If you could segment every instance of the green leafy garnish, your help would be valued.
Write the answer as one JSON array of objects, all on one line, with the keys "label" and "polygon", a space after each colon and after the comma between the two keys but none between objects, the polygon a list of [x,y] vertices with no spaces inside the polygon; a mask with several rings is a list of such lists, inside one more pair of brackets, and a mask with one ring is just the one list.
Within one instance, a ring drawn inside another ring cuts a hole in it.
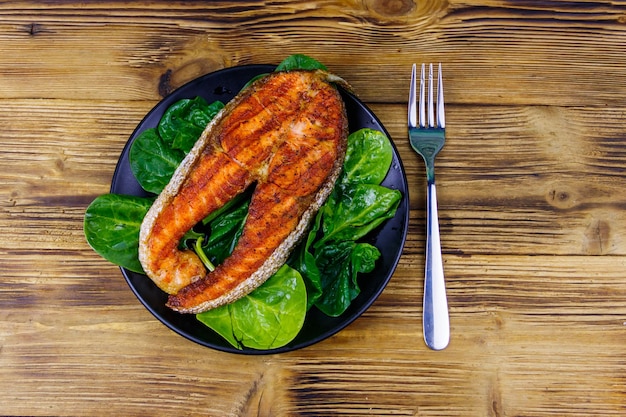
[{"label": "green leafy garnish", "polygon": [[197,255],[200,259],[208,271],[211,272],[215,270],[215,266],[210,260],[203,249],[202,244],[204,239],[204,235],[200,235],[195,241],[193,248]]},{"label": "green leafy garnish", "polygon": [[379,250],[370,244],[356,242],[366,236],[388,219],[394,216],[401,199],[401,192],[378,185],[386,175],[392,160],[392,147],[383,133],[369,129],[362,129],[348,136],[348,144],[344,169],[328,200],[320,209],[305,243],[291,260],[290,264],[302,273],[309,293],[308,308],[315,306],[329,316],[340,316],[360,292],[357,280],[358,274],[372,271],[380,254]]},{"label": "green leafy garnish", "polygon": [[142,221],[152,204],[153,199],[125,195],[111,194],[106,194],[98,197],[89,205],[85,213],[84,232],[88,242],[91,246],[100,256],[113,263],[135,272],[144,273],[138,258],[139,234]]},{"label": "green leafy garnish", "polygon": [[326,66],[321,63],[313,58],[300,54],[296,54],[290,56],[285,59],[276,67],[275,71],[302,70],[317,70],[317,69],[326,71],[327,70]]},{"label": "green leafy garnish", "polygon": [[220,264],[233,250],[242,232],[248,212],[249,202],[249,195],[248,198],[231,207],[229,211],[225,212],[208,223],[209,231],[206,243],[202,248],[210,258],[214,264]]},{"label": "green leafy garnish", "polygon": [[129,158],[131,169],[135,177],[143,189],[154,194],[159,194],[167,184],[180,163],[184,157],[184,153],[180,150],[174,149],[163,141],[155,127],[144,131],[136,138],[131,147],[129,153]]},{"label": "green leafy garnish", "polygon": [[[328,69],[323,64],[313,58],[306,56],[307,55],[295,54],[297,55],[292,55],[286,58],[276,67],[274,71],[305,70],[322,70],[326,71]],[[246,88],[258,80],[269,74],[263,73],[254,77],[243,86],[242,90]]]},{"label": "green leafy garnish", "polygon": [[217,101],[209,105],[201,96],[193,99],[183,99],[175,103],[167,109],[157,127],[148,129],[140,134],[132,144],[129,154],[131,169],[138,182],[146,191],[157,194],[161,192],[168,182],[185,155],[189,152],[207,125],[224,106],[221,102]]},{"label": "green leafy garnish", "polygon": [[330,198],[329,204],[323,206],[322,211],[323,218],[322,225],[323,236],[315,243],[315,247],[319,248],[332,241],[357,240],[365,236],[389,218],[394,216],[401,197],[399,191],[372,184],[355,184],[341,191],[335,191]]},{"label": "green leafy garnish", "polygon": [[351,240],[346,240],[333,245],[328,245],[321,248],[316,259],[319,266],[322,292],[319,298],[315,300],[315,306],[329,316],[339,316],[347,309],[360,292],[357,279],[360,273],[368,273],[374,269],[376,260],[380,257],[380,252],[376,247],[366,243],[357,243]]},{"label": "green leafy garnish", "polygon": [[167,109],[158,125],[158,132],[163,141],[168,144],[171,148],[183,151],[185,153],[189,152],[208,124],[225,105],[219,101],[215,101],[209,105],[202,97],[197,97],[193,99],[184,99],[175,103]]},{"label": "green leafy garnish", "polygon": [[393,156],[393,152],[391,144],[388,138],[382,132],[371,129],[362,129],[353,133],[349,139],[349,145],[347,149],[341,177],[339,179],[339,183],[345,188],[349,187],[353,184],[380,184],[384,179],[391,164]]},{"label": "green leafy garnish", "polygon": [[284,264],[275,274],[262,285],[250,294],[230,304],[198,314],[197,319],[218,333],[232,345],[238,348],[248,347],[255,349],[271,349],[284,346],[295,338],[303,325],[306,314],[307,295],[305,285],[300,273]]}]

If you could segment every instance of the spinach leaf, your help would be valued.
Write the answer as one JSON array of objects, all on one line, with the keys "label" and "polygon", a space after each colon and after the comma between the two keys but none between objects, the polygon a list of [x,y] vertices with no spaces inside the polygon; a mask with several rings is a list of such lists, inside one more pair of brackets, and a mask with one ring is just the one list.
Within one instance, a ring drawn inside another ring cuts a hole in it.
[{"label": "spinach leaf", "polygon": [[223,259],[212,252],[211,245],[224,246],[230,246],[234,248],[236,241],[232,242],[236,229],[242,229],[247,214],[247,210],[250,200],[250,192],[244,192],[230,200],[220,208],[211,213],[198,224],[188,231],[181,239],[179,247],[182,249],[194,249],[194,245],[191,241],[201,239],[206,242],[203,245],[203,250],[216,259]]},{"label": "spinach leaf", "polygon": [[350,305],[360,292],[357,280],[359,273],[371,272],[374,268],[376,260],[380,257],[380,251],[375,247],[366,243],[357,243],[353,241],[343,241],[336,244],[324,246],[315,257],[321,271],[321,285],[323,289],[322,294],[315,302],[315,306],[327,315],[335,317],[341,315]]},{"label": "spinach leaf", "polygon": [[184,153],[179,150],[173,149],[164,142],[159,135],[156,129],[152,128],[143,132],[136,138],[131,147],[129,153],[129,158],[131,169],[135,177],[143,189],[152,193],[159,194],[167,184],[180,163],[184,157]]},{"label": "spinach leaf", "polygon": [[380,184],[386,176],[392,161],[393,156],[393,152],[391,144],[385,134],[379,131],[367,128],[364,128],[351,134],[349,140],[349,145],[347,149],[342,174],[338,183],[345,187],[349,187],[352,184]]},{"label": "spinach leaf", "polygon": [[312,229],[294,267],[303,274],[309,295],[308,309],[313,305],[329,316],[340,316],[360,292],[357,282],[358,274],[370,272],[374,267],[376,259],[381,255],[376,247],[366,243],[357,243],[357,241],[368,234],[386,220],[394,216],[401,198],[400,192],[377,185],[367,184],[360,184],[341,195],[335,188],[326,205],[321,208],[316,218],[316,227]]},{"label": "spinach leaf", "polygon": [[401,193],[379,185],[386,175],[393,157],[391,144],[383,133],[369,129],[362,129],[351,134],[348,139],[348,145],[342,174],[331,194],[316,216],[314,224],[305,241],[288,263],[302,273],[308,293],[308,308],[314,305],[326,314],[336,316],[341,315],[360,291],[357,282],[358,273],[371,272],[380,253],[377,248],[371,245],[357,242],[394,215],[401,200]]},{"label": "spinach leaf", "polygon": [[176,102],[167,109],[160,121],[158,125],[158,133],[163,140],[169,147],[188,153],[201,135],[207,125],[225,105],[217,100],[209,105],[203,98],[198,96],[192,99],[183,99]]},{"label": "spinach leaf", "polygon": [[304,322],[306,311],[306,288],[301,276],[298,272],[284,264],[275,274],[262,285],[247,296],[232,303],[197,315],[197,319],[218,333],[236,348],[271,349],[281,347],[292,341],[299,332]]},{"label": "spinach leaf", "polygon": [[341,193],[332,193],[330,204],[322,207],[323,215],[322,227],[323,237],[314,244],[317,249],[330,241],[357,240],[365,236],[386,220],[393,217],[401,199],[401,193],[397,190],[393,190],[379,185],[367,184],[357,184]]},{"label": "spinach leaf", "polygon": [[187,249],[192,250],[194,249],[194,241],[200,240],[204,240],[207,234],[203,231],[196,231],[196,227],[192,227],[189,231],[187,231],[181,239],[178,248],[181,250]]},{"label": "spinach leaf", "polygon": [[84,232],[87,240],[93,250],[104,258],[113,263],[135,272],[144,273],[138,258],[139,233],[142,221],[153,202],[153,199],[115,194],[105,194],[96,198],[87,208],[84,219]]},{"label": "spinach leaf", "polygon": [[131,169],[135,177],[144,190],[152,193],[159,194],[167,184],[180,163],[198,139],[206,126],[224,106],[221,102],[217,101],[209,105],[201,96],[193,99],[185,99],[178,101],[168,108],[157,127],[148,129],[141,133],[135,140],[130,148],[129,157]]},{"label": "spinach leaf", "polygon": [[[364,243],[356,243],[357,240],[366,235],[387,219],[393,217],[399,203],[401,195],[398,191],[375,185],[362,184],[357,186],[354,192],[357,198],[343,198],[335,189],[326,204],[320,209],[305,242],[297,249],[289,264],[302,274],[307,288],[308,300],[307,310],[314,305],[326,314],[334,316],[341,315],[360,291],[357,282],[357,274],[370,272],[374,268],[376,259],[380,257],[380,251],[374,246]],[[373,194],[382,196],[375,204],[364,203],[359,195]],[[320,231],[324,221],[328,230]],[[349,207],[352,202],[356,207]]]},{"label": "spinach leaf", "polygon": [[300,54],[294,54],[284,59],[277,67],[275,71],[301,70],[317,70],[315,69],[327,70],[327,67],[318,61],[313,58]]},{"label": "spinach leaf", "polygon": [[252,187],[242,193],[237,195],[222,206],[210,214],[201,221],[204,226],[209,224],[219,217],[227,214],[236,209],[243,204],[249,204],[251,197],[253,188]]},{"label": "spinach leaf", "polygon": [[242,232],[248,212],[249,200],[244,200],[240,205],[236,206],[231,210],[212,220],[209,224],[210,232],[209,230],[206,242],[202,247],[203,251],[211,260],[216,265],[221,263],[233,251]]},{"label": "spinach leaf", "polygon": [[[299,54],[295,54],[286,58],[276,67],[274,71],[304,70],[327,70],[326,66],[314,59],[305,55]],[[266,73],[257,75],[247,82],[241,90],[243,90],[259,79],[264,77],[269,74]]]}]

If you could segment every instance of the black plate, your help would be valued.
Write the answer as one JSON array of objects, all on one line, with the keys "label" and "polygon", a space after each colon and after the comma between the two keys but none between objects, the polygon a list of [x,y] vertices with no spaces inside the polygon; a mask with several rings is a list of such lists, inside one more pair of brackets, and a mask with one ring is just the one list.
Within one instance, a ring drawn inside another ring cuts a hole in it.
[{"label": "black plate", "polygon": [[[393,145],[393,162],[383,185],[401,191],[403,196],[395,216],[386,222],[369,236],[368,242],[378,247],[382,254],[374,271],[359,278],[361,292],[344,314],[335,318],[326,316],[313,307],[308,313],[303,327],[298,336],[286,346],[272,350],[236,349],[193,316],[176,313],[165,306],[167,295],[145,276],[122,268],[122,272],[128,284],[138,298],[153,315],[173,331],[199,344],[226,352],[250,354],[263,354],[285,352],[305,347],[325,339],[343,329],[357,318],[373,303],[383,290],[394,272],[404,246],[408,225],[408,193],[406,175],[396,149]],[[128,155],[131,144],[142,131],[152,127],[156,127],[164,112],[169,106],[180,99],[201,96],[209,102],[219,100],[225,103],[232,99],[248,81],[257,75],[273,71],[275,67],[270,65],[247,65],[220,70],[195,79],[178,89],[155,106],[145,117],[134,131],[122,152],[113,177],[111,188],[112,193],[140,196],[148,196],[135,179],[130,168]],[[342,91],[348,114],[350,132],[363,128],[373,128],[389,135],[375,115],[360,101],[350,93]]]}]

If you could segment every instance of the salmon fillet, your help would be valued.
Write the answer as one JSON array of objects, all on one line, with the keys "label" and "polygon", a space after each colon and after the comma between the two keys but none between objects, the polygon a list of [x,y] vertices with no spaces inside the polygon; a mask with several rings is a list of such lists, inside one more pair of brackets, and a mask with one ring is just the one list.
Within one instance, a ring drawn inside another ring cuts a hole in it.
[{"label": "salmon fillet", "polygon": [[[257,81],[238,95],[211,121],[144,218],[140,233],[139,258],[145,272],[160,288],[169,294],[168,307],[183,313],[199,313],[237,300],[258,287],[283,265],[290,253],[304,234],[316,212],[329,195],[340,172],[345,154],[348,125],[344,103],[333,83],[333,76],[323,71],[289,71],[273,73]],[[193,251],[179,249],[180,238],[196,224],[252,185],[256,184],[242,234],[232,254],[210,274]]]}]

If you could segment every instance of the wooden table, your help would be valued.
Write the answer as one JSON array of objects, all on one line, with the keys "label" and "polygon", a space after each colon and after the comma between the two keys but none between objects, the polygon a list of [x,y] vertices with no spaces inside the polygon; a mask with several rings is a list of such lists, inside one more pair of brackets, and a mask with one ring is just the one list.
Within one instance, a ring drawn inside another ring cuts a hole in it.
[{"label": "wooden table", "polygon": [[[562,1],[363,1],[309,2],[127,2],[17,1],[0,4],[0,229],[0,415],[293,416],[352,415],[387,416],[626,416],[626,3]],[[346,329],[317,345],[281,355],[245,356],[213,351],[180,337],[156,320],[135,298],[117,268],[102,259],[85,242],[82,226],[85,208],[97,195],[107,193],[119,154],[136,125],[161,98],[189,80],[218,69],[242,64],[277,63],[293,52],[314,56],[348,81],[385,124],[402,157],[409,180],[411,216],[409,234],[399,266],[383,294],[365,314]],[[447,105],[447,143],[438,160],[439,205],[452,330],[450,347],[438,353],[425,348],[421,333],[424,245],[425,191],[423,163],[409,148],[406,135],[406,103],[411,63],[443,62]]]}]

